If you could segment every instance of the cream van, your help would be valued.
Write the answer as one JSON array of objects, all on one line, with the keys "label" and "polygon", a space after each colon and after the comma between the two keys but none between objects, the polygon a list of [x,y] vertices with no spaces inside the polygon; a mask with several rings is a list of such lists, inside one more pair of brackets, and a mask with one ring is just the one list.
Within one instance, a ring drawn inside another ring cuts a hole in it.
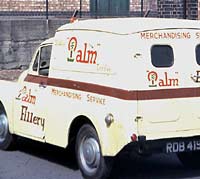
[{"label": "cream van", "polygon": [[199,108],[200,100],[200,25],[198,21],[168,19],[134,18],[117,18],[115,19],[101,19],[78,21],[60,27],[53,38],[42,43],[34,55],[30,68],[21,75],[17,83],[4,81],[0,81],[0,149],[8,149],[13,142],[13,135],[21,136],[48,143],[65,148],[70,145],[75,151],[78,164],[84,178],[90,179],[107,177],[111,168],[112,158],[123,150],[137,151],[139,155],[158,153],[176,153],[182,162],[188,166],[197,166],[200,152],[200,112]]}]

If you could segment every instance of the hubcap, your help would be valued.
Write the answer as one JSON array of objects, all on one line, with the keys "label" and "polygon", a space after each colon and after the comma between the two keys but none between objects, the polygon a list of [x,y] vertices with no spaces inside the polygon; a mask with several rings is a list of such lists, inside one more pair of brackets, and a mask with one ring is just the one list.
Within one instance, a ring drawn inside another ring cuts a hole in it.
[{"label": "hubcap", "polygon": [[98,142],[93,138],[84,138],[81,143],[80,146],[80,158],[83,166],[86,171],[90,174],[95,173],[99,166],[100,162],[100,148]]},{"label": "hubcap", "polygon": [[3,114],[1,114],[0,117],[0,142],[3,142],[5,140],[7,133],[8,129],[7,131],[8,127],[8,124],[6,116]]}]

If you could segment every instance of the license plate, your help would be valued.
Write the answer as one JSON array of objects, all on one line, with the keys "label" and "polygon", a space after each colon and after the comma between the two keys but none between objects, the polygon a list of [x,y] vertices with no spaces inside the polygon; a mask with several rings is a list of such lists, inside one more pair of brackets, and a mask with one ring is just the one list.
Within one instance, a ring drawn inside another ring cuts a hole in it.
[{"label": "license plate", "polygon": [[194,151],[200,150],[200,140],[195,140],[191,141],[185,141],[171,142],[167,142],[166,147],[166,153],[173,153]]}]

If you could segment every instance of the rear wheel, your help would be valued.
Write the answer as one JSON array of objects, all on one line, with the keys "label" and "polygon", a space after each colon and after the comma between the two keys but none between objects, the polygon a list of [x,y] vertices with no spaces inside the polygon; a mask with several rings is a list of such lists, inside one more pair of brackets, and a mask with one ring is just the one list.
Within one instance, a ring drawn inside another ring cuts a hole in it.
[{"label": "rear wheel", "polygon": [[76,144],[76,155],[78,164],[84,178],[89,179],[104,179],[108,177],[111,169],[112,167],[112,158],[106,158],[102,156],[101,149],[99,141],[97,134],[95,130],[91,125],[85,124],[80,129],[77,135]]},{"label": "rear wheel", "polygon": [[200,158],[200,153],[199,151],[195,151],[193,152],[188,152],[178,153],[177,155],[179,159],[183,165],[189,168],[200,168],[200,162],[199,164]]},{"label": "rear wheel", "polygon": [[10,134],[8,124],[8,120],[6,115],[4,114],[6,113],[2,113],[1,115],[0,113],[0,149],[5,150],[9,149],[12,145],[13,144],[13,140],[14,140],[12,135]]}]

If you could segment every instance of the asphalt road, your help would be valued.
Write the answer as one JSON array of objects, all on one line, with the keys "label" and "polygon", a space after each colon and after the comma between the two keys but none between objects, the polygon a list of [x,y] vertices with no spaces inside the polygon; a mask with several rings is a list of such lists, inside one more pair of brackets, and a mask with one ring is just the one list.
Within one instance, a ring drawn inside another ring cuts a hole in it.
[{"label": "asphalt road", "polygon": [[[40,143],[22,139],[18,141],[18,144],[16,150],[10,151],[0,151],[0,179],[66,179],[82,179],[80,172],[77,168],[75,161],[68,151],[49,145],[45,145]],[[184,168],[180,163],[174,154],[170,155],[155,155],[146,159],[142,159],[135,161],[125,154],[120,154],[116,159],[114,167],[111,176],[112,179],[200,179],[200,169],[193,170]]]}]

